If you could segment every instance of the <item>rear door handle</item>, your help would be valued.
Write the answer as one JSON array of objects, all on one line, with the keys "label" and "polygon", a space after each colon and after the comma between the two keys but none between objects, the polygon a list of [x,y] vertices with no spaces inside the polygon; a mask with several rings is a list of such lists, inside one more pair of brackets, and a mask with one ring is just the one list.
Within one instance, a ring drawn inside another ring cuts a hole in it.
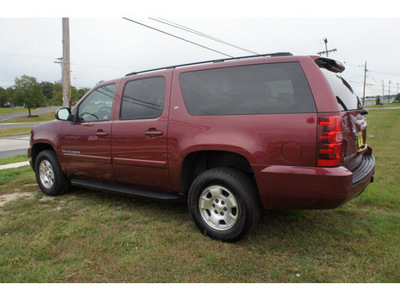
[{"label": "rear door handle", "polygon": [[159,136],[163,135],[163,131],[162,130],[158,130],[154,128],[149,128],[148,130],[143,133],[147,136]]},{"label": "rear door handle", "polygon": [[99,137],[103,136],[107,136],[108,134],[108,132],[102,131],[98,131],[94,133],[96,136],[101,136]]}]

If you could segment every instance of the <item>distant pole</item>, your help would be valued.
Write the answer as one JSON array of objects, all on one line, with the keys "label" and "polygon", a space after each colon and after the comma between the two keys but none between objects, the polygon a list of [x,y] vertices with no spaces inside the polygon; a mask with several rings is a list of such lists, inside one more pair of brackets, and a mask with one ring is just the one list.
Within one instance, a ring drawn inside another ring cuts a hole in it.
[{"label": "distant pole", "polygon": [[384,82],[382,79],[382,90],[383,94],[382,95],[382,103],[384,103]]},{"label": "distant pole", "polygon": [[16,123],[15,108],[13,102],[12,103],[12,107],[13,115],[14,123]]},{"label": "distant pole", "polygon": [[71,99],[71,91],[70,68],[70,49],[69,26],[69,18],[62,18],[63,40],[63,53],[62,70],[63,70],[62,74],[63,96],[63,106],[71,108],[70,97]]},{"label": "distant pole", "polygon": [[389,79],[389,83],[388,96],[388,103],[390,99],[390,88],[391,82]]},{"label": "distant pole", "polygon": [[366,80],[367,64],[367,62],[365,62],[364,75],[364,79],[363,94],[363,108],[365,105],[365,96]]},{"label": "distant pole", "polygon": [[318,52],[319,55],[326,54],[327,57],[329,57],[329,52],[334,52],[338,50],[336,49],[334,49],[328,50],[327,44],[328,42],[327,38],[324,39],[325,47],[325,51]]},{"label": "distant pole", "polygon": [[328,50],[327,45],[328,41],[326,37],[324,40],[325,46],[325,50],[327,58],[329,55],[328,54]]}]

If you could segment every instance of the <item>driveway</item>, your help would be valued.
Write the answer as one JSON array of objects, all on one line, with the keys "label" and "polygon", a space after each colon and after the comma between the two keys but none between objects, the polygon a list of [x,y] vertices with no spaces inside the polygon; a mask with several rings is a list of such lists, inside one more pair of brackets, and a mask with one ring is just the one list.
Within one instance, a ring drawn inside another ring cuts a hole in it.
[{"label": "driveway", "polygon": [[0,158],[4,158],[11,157],[19,155],[26,155],[28,149],[30,145],[30,137],[29,135],[25,135],[23,136],[16,136],[4,137],[0,138]]}]

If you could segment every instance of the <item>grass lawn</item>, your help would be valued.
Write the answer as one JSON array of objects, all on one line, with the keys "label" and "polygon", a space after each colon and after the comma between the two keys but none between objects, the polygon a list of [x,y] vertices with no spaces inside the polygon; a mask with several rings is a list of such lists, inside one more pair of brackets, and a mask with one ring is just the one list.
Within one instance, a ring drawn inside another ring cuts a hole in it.
[{"label": "grass lawn", "polygon": [[394,102],[390,103],[386,103],[381,105],[374,105],[366,106],[367,110],[369,108],[378,108],[393,107],[398,107],[400,106],[400,102]]},{"label": "grass lawn", "polygon": [[30,127],[26,127],[10,128],[1,128],[0,126],[0,137],[4,137],[22,135],[30,135],[31,131],[33,127],[31,125]]},{"label": "grass lawn", "polygon": [[[3,114],[12,114],[13,112],[12,108],[5,108],[1,107],[0,110],[0,115]],[[15,112],[15,113],[28,112],[28,109],[23,107],[16,107],[14,108]]]},{"label": "grass lawn", "polygon": [[[19,135],[30,135],[30,133],[33,127],[31,126],[24,127],[10,128],[1,128],[1,125],[0,127],[0,137],[14,136]],[[16,123],[26,123],[43,122],[47,122],[55,119],[54,113],[50,112],[52,113],[41,114],[36,117],[17,117],[16,119]],[[14,123],[14,119],[7,119],[9,120],[4,120],[0,121],[0,123]]]},{"label": "grass lawn", "polygon": [[16,156],[7,158],[0,158],[0,165],[13,164],[11,163],[23,162],[28,161],[28,156],[26,155],[20,155]]},{"label": "grass lawn", "polygon": [[[26,116],[20,117],[15,118],[17,124],[18,123],[24,123],[43,122],[50,121],[55,119],[55,115],[53,111],[49,113],[37,115],[36,117],[30,117]],[[14,123],[14,117],[13,119],[9,119],[1,121],[0,122],[1,123]],[[33,111],[31,115],[35,115]]]},{"label": "grass lawn", "polygon": [[400,160],[400,110],[372,110],[368,116],[369,129],[367,142],[373,147],[376,160],[376,171],[375,182],[359,197],[336,210],[314,211],[265,211],[256,231],[234,245],[211,240],[198,232],[189,215],[185,204],[143,200],[106,193],[74,188],[64,195],[56,197],[45,196],[38,188],[33,171],[29,166],[0,172],[0,282],[267,282],[400,282],[400,186],[399,182]]}]

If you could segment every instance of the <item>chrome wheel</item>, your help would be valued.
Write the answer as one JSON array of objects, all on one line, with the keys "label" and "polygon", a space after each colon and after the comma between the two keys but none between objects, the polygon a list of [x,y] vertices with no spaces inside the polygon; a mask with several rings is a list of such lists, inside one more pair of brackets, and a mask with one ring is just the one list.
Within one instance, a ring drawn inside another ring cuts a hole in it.
[{"label": "chrome wheel", "polygon": [[238,219],[239,213],[239,208],[236,200],[233,194],[227,189],[221,186],[217,185],[213,185],[204,189],[199,198],[199,207],[200,213],[203,219],[208,225],[214,229],[221,231],[227,230],[233,227],[236,223]]},{"label": "chrome wheel", "polygon": [[55,176],[52,164],[47,160],[43,160],[40,164],[39,169],[39,174],[40,180],[43,186],[49,189],[54,185],[55,177]]}]

